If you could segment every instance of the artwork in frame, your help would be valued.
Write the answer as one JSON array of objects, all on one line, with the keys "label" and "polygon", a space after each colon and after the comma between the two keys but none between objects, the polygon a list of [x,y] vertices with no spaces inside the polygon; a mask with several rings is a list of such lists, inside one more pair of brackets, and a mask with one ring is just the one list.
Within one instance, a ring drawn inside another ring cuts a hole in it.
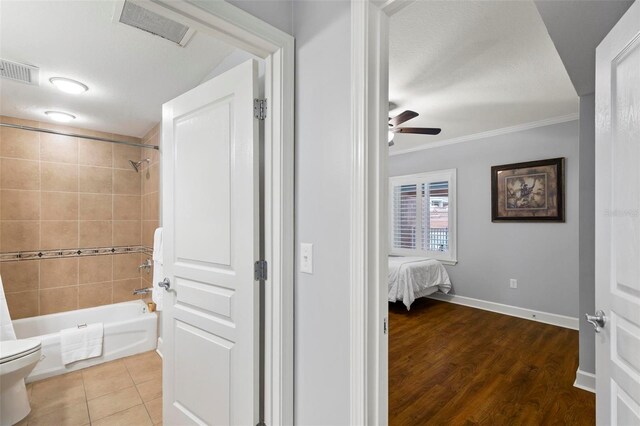
[{"label": "artwork in frame", "polygon": [[513,221],[531,221],[564,222],[564,157],[544,160],[534,161],[496,166],[491,167],[492,217],[492,222]]}]

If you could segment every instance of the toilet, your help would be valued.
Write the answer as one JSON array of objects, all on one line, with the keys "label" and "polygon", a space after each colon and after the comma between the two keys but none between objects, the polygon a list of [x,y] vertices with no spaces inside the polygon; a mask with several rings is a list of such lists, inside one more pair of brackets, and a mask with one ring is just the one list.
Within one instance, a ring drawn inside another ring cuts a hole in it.
[{"label": "toilet", "polygon": [[41,353],[41,341],[34,339],[20,339],[0,341],[0,426],[12,426],[28,415],[31,410],[24,380],[40,359]]}]

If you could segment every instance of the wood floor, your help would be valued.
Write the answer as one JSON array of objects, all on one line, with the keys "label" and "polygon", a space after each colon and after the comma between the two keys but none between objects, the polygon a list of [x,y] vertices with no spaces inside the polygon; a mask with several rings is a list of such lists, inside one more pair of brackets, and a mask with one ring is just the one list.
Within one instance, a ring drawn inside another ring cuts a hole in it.
[{"label": "wood floor", "polygon": [[595,398],[593,394],[573,387],[578,361],[578,331],[571,330],[429,299],[418,299],[408,312],[401,303],[389,304],[389,425],[452,425],[475,424],[498,425],[593,425],[595,421]]}]

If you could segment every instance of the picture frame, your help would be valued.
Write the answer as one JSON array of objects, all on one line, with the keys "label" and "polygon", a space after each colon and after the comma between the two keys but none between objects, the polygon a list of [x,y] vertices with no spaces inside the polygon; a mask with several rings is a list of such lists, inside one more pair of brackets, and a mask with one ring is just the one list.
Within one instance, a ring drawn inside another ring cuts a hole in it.
[{"label": "picture frame", "polygon": [[492,222],[565,222],[564,169],[564,157],[493,166],[491,172]]}]

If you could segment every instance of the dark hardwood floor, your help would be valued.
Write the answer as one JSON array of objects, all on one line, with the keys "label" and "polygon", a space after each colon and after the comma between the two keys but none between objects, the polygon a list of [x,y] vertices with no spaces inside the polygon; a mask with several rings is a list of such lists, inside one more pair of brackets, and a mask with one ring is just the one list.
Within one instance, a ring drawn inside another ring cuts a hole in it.
[{"label": "dark hardwood floor", "polygon": [[475,424],[498,425],[593,425],[595,421],[595,398],[593,394],[573,387],[578,361],[578,332],[545,324],[429,299],[417,299],[409,312],[401,303],[389,304],[389,425],[452,425]]}]

